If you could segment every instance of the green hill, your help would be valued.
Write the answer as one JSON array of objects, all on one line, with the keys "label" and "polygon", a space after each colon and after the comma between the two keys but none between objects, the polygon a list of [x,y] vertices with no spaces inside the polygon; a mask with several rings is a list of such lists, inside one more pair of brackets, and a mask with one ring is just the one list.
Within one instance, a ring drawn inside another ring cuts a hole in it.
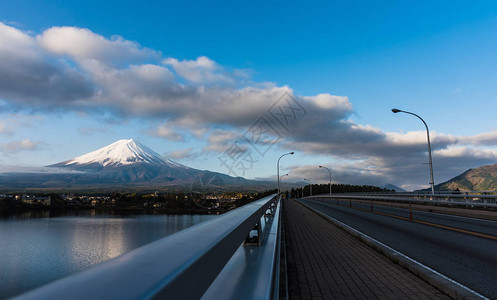
[{"label": "green hill", "polygon": [[472,191],[497,191],[497,164],[492,165],[488,165],[469,170],[447,181],[435,186],[436,190],[451,190]]}]

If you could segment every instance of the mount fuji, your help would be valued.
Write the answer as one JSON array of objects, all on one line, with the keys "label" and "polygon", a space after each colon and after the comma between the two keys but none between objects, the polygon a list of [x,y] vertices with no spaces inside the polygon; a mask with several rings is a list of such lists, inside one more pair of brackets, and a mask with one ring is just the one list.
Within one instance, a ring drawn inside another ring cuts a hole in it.
[{"label": "mount fuji", "polygon": [[126,177],[119,181],[139,181],[148,180],[154,177],[163,170],[189,173],[192,169],[168,159],[164,160],[159,154],[135,140],[130,139],[128,140],[120,140],[116,142],[92,152],[77,157],[72,159],[48,166],[47,167],[65,168],[73,170],[91,173],[103,172],[106,173],[120,173]]},{"label": "mount fuji", "polygon": [[173,177],[180,178],[187,176],[195,175],[199,170],[195,170],[167,159],[165,160],[157,153],[133,139],[128,139],[118,141],[95,151],[79,156],[73,159],[47,166],[85,172],[91,174],[97,175],[101,179],[119,182],[138,182],[151,180],[163,172]]},{"label": "mount fuji", "polygon": [[142,163],[152,165],[163,165],[164,163],[171,166],[181,166],[169,160],[164,161],[161,156],[149,148],[132,139],[121,140],[102,148],[67,161],[52,165],[54,167],[69,167],[78,168],[84,166],[91,166],[99,168],[124,166],[138,163]]},{"label": "mount fuji", "polygon": [[255,190],[267,189],[275,184],[245,179],[241,177],[232,177],[225,174],[192,168],[161,157],[160,155],[144,145],[133,139],[123,139],[94,151],[69,160],[46,166],[47,172],[31,173],[4,173],[0,178],[0,189],[91,189],[145,189],[170,188],[191,189],[194,185],[198,189],[205,190],[210,188],[237,189],[241,188]]}]

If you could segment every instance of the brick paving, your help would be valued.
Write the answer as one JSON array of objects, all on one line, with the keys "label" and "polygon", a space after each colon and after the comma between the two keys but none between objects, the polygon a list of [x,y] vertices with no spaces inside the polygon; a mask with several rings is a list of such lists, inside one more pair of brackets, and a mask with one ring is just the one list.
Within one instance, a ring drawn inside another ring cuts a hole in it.
[{"label": "brick paving", "polygon": [[292,200],[284,200],[283,206],[287,259],[289,293],[290,299],[450,299],[449,297],[419,278],[334,225],[302,205]]}]

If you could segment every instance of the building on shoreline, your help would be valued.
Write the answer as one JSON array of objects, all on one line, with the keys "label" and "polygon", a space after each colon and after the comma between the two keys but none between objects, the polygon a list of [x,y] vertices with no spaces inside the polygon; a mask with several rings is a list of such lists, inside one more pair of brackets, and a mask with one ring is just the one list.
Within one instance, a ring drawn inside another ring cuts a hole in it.
[{"label": "building on shoreline", "polygon": [[21,198],[21,202],[25,204],[35,205],[39,205],[50,206],[51,204],[51,198],[50,196],[42,197],[23,194]]}]

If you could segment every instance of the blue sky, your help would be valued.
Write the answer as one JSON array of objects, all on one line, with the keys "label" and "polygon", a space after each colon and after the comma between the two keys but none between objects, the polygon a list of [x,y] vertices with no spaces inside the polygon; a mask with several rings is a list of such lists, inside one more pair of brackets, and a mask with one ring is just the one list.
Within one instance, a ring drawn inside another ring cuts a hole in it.
[{"label": "blue sky", "polygon": [[[305,177],[324,182],[328,175],[315,166],[323,163],[334,170],[334,180],[343,183],[379,184],[392,183],[409,189],[427,186],[426,139],[421,122],[408,115],[393,115],[389,109],[396,107],[417,113],[425,119],[433,132],[435,182],[444,181],[470,168],[497,162],[497,128],[495,124],[497,63],[497,3],[490,1],[416,1],[315,1],[311,3],[291,1],[212,1],[201,3],[190,1],[63,1],[5,1],[0,3],[0,68],[0,105],[0,165],[46,165],[74,157],[124,138],[135,138],[159,153],[192,167],[228,172],[218,161],[225,151],[285,93],[289,94],[309,112],[294,123],[287,134],[242,175],[249,178],[267,178],[275,175],[274,163],[281,153],[294,150],[299,154],[281,161],[284,172],[290,172],[289,180],[300,180]],[[242,149],[250,149],[250,144],[244,143]]]}]

